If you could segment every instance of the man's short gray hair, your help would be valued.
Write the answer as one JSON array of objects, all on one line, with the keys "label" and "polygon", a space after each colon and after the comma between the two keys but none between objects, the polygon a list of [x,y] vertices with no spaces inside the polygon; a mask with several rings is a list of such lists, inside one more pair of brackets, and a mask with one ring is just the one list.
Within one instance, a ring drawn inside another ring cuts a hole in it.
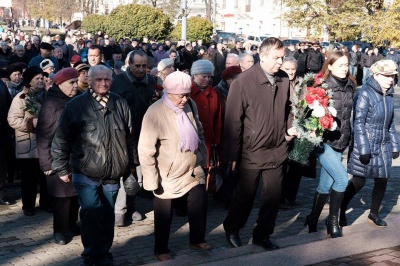
[{"label": "man's short gray hair", "polygon": [[138,50],[133,50],[135,51],[131,51],[129,57],[129,63],[133,63],[134,61],[134,56],[137,55],[141,56],[142,57],[146,57],[147,60],[147,55],[144,51]]},{"label": "man's short gray hair", "polygon": [[240,54],[239,57],[240,62],[241,62],[248,56],[254,57],[250,54],[245,52],[245,53]]},{"label": "man's short gray hair", "polygon": [[238,63],[239,61],[240,60],[238,55],[233,53],[229,53],[228,52],[227,57],[226,59],[231,58],[231,57],[236,59]]},{"label": "man's short gray hair", "polygon": [[98,65],[90,67],[88,74],[89,79],[92,79],[95,74],[95,73],[102,72],[106,72],[111,78],[112,76],[112,70],[106,66],[102,65]]},{"label": "man's short gray hair", "polygon": [[286,62],[291,62],[295,64],[297,67],[297,60],[293,57],[285,57],[282,63],[282,65]]}]

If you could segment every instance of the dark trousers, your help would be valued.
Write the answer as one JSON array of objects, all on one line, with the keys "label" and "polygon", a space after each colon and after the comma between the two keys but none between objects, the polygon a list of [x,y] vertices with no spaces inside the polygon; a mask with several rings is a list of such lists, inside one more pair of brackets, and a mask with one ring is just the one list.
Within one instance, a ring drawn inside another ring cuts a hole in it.
[{"label": "dark trousers", "polygon": [[[386,191],[388,178],[374,178],[374,186],[372,192],[372,199],[371,203],[370,212],[374,214],[378,214],[385,193]],[[346,189],[345,195],[346,201],[348,197],[349,198],[347,204],[353,198],[355,194],[359,192],[365,185],[366,178],[358,176],[353,176],[349,183],[348,187],[349,187],[351,182],[353,184],[355,189],[354,194],[349,197],[348,194],[349,194],[348,189],[347,187]]]},{"label": "dark trousers", "polygon": [[296,199],[299,189],[300,183],[302,176],[302,168],[299,164],[288,161],[286,161],[284,167],[284,172],[283,176],[282,187],[281,202],[285,202],[286,200],[290,202],[294,202]]},{"label": "dark trousers", "polygon": [[48,193],[47,188],[47,184],[45,174],[40,170],[39,159],[18,159],[18,164],[21,171],[21,194],[23,207],[21,208],[24,210],[34,210],[36,201],[37,189],[38,184],[40,184],[40,196],[39,203],[40,207],[45,209],[48,208],[52,205],[51,198]]},{"label": "dark trousers", "polygon": [[252,209],[259,182],[261,176],[263,182],[261,195],[262,201],[258,215],[257,224],[253,231],[253,240],[260,241],[270,237],[269,236],[273,233],[279,208],[281,194],[282,180],[282,165],[274,169],[249,169],[239,168],[239,176],[234,197],[232,201],[226,218],[223,224],[224,228],[227,233],[236,233],[245,226]]},{"label": "dark trousers", "polygon": [[81,256],[88,256],[94,259],[100,265],[102,265],[106,259],[110,259],[109,251],[112,245],[114,234],[114,225],[115,221],[114,212],[114,208],[118,190],[114,191],[108,191],[104,190],[103,186],[95,186],[84,183],[74,183],[74,186],[78,194],[79,204],[81,208],[80,212],[81,228],[81,238],[84,249]]},{"label": "dark trousers", "polygon": [[[187,194],[187,211],[189,223],[189,238],[191,244],[197,244],[206,242],[205,239],[206,229],[207,207],[207,202],[208,200],[205,185],[197,185],[190,190]],[[153,201],[154,205],[154,220],[155,244],[154,253],[161,254],[169,253],[168,245],[170,232],[170,227],[172,222],[173,210],[172,206],[174,199],[162,199],[155,197]]]},{"label": "dark trousers", "polygon": [[53,229],[54,233],[64,233],[71,232],[76,224],[78,217],[79,208],[78,199],[77,195],[70,197],[53,197]]}]

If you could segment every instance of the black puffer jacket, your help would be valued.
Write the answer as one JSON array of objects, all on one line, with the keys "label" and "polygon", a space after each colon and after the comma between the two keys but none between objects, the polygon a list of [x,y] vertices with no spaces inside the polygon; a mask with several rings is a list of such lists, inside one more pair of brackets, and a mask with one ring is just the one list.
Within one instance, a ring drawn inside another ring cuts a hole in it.
[{"label": "black puffer jacket", "polygon": [[[132,125],[130,111],[126,101],[114,93],[110,93],[110,97],[105,108],[93,98],[88,90],[81,95],[76,97],[67,104],[61,117],[60,123],[57,129],[52,143],[51,154],[53,159],[52,168],[55,171],[61,176],[71,173],[71,168],[73,173],[83,174],[95,181],[105,184],[115,183],[119,182],[121,176],[127,173],[128,169],[134,167],[134,154],[138,154],[133,149],[138,146],[132,142]],[[72,158],[70,168],[69,161],[70,153]]]},{"label": "black puffer jacket", "polygon": [[337,129],[333,131],[325,131],[323,137],[325,142],[329,144],[333,149],[340,151],[344,151],[348,146],[350,142],[351,134],[351,121],[350,121],[353,104],[353,99],[355,87],[349,78],[347,81],[342,81],[332,76],[326,79],[326,83],[332,91],[333,95],[332,98],[334,101],[334,107],[337,111],[337,115],[334,119],[337,124]]},{"label": "black puffer jacket", "polygon": [[323,64],[325,60],[323,54],[318,50],[311,49],[308,53],[307,64],[307,68],[312,71],[315,72],[320,71],[322,68]]},{"label": "black puffer jacket", "polygon": [[[392,152],[396,152],[400,151],[400,141],[395,129],[394,119],[394,100],[393,95],[394,91],[393,87],[384,95],[380,86],[374,78],[370,77],[358,94],[355,106],[354,129],[354,141],[350,153],[348,165],[348,172],[351,174],[364,177],[379,178],[389,178],[391,174]],[[366,155],[369,154],[372,156],[368,165],[362,164],[359,159],[360,155]]]},{"label": "black puffer jacket", "polygon": [[301,74],[303,74],[307,72],[307,62],[308,50],[304,50],[303,53],[300,48],[299,50],[294,53],[294,57],[297,61],[297,72]]},{"label": "black puffer jacket", "polygon": [[349,64],[352,66],[358,66],[360,64],[361,56],[361,52],[357,51],[356,52],[352,51],[349,52],[350,58]]}]

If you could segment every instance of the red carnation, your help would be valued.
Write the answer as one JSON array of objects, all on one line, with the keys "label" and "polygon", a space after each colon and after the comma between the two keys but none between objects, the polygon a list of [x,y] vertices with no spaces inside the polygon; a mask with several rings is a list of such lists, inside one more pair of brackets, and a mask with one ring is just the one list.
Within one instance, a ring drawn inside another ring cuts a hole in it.
[{"label": "red carnation", "polygon": [[326,115],[320,118],[320,123],[322,127],[324,130],[331,129],[333,126],[333,116],[331,115]]},{"label": "red carnation", "polygon": [[314,84],[316,85],[320,85],[322,83],[321,80],[323,78],[323,74],[324,73],[320,72],[315,76],[314,80]]}]

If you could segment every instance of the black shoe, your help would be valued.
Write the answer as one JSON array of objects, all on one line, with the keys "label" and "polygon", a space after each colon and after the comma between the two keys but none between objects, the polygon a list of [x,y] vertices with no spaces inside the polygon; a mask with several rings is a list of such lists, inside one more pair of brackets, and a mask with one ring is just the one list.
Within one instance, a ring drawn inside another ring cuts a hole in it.
[{"label": "black shoe", "polygon": [[228,242],[230,246],[235,248],[238,247],[242,246],[242,243],[238,233],[232,234],[226,233],[226,237]]},{"label": "black shoe", "polygon": [[49,213],[53,213],[53,211],[51,207],[44,207],[40,206],[39,208],[41,208],[39,209],[45,211]]},{"label": "black shoe", "polygon": [[95,264],[94,265],[94,261],[91,257],[87,256],[82,256],[82,261],[80,265],[81,266],[94,266]]},{"label": "black shoe", "polygon": [[34,216],[35,214],[35,210],[23,210],[24,215],[27,216]]},{"label": "black shoe", "polygon": [[67,244],[67,240],[64,234],[62,233],[54,233],[54,242],[57,244],[61,245],[65,245]]},{"label": "black shoe", "polygon": [[275,244],[268,238],[261,241],[258,241],[253,239],[252,243],[255,245],[263,247],[266,250],[275,250],[280,248],[279,246]]},{"label": "black shoe", "polygon": [[12,200],[8,200],[3,198],[4,199],[0,199],[0,205],[6,205],[6,206],[15,204],[16,202]]},{"label": "black shoe", "polygon": [[370,213],[368,216],[369,221],[373,222],[376,225],[380,227],[386,227],[387,225],[387,224],[384,220],[380,218],[378,214],[376,214]]}]

